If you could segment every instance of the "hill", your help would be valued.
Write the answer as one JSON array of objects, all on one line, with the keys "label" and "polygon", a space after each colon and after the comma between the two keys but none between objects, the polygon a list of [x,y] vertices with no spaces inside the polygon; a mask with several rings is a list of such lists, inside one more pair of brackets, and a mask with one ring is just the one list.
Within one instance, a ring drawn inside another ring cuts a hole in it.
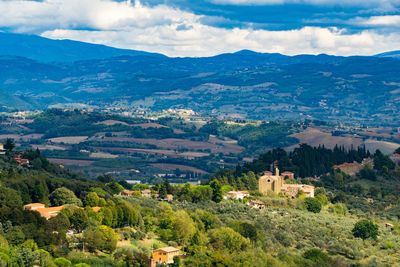
[{"label": "hill", "polygon": [[53,40],[33,35],[25,35],[5,33],[0,32],[0,55],[24,57],[42,62],[71,62],[80,60],[99,59],[119,56],[124,55],[136,56],[137,55],[162,56],[162,55],[138,51],[123,49],[119,49],[106,46],[75,41],[67,40]]},{"label": "hill", "polygon": [[[110,58],[112,53],[102,53],[99,49],[114,49],[77,43],[93,51],[87,53],[80,49],[78,54],[61,53],[59,59],[66,61],[54,63],[45,62],[46,56],[38,56],[36,47],[21,49],[25,53],[41,58],[42,62],[15,56],[0,56],[0,93],[6,96],[0,100],[0,105],[10,109],[45,108],[51,105],[61,103],[88,103],[100,106],[117,105],[126,109],[134,109],[162,110],[172,108],[187,108],[206,115],[216,115],[226,117],[260,119],[315,119],[372,125],[377,124],[397,126],[400,122],[398,101],[400,78],[400,61],[385,57],[340,57],[325,55],[306,55],[290,56],[243,51],[204,58],[172,58],[134,51],[132,55],[124,55]],[[70,62],[80,57],[81,53],[88,57],[103,54],[105,58]],[[61,41],[39,40],[52,43],[58,49],[64,46]],[[53,57],[50,49],[47,60]]]},{"label": "hill", "polygon": [[398,51],[393,51],[382,53],[375,56],[382,57],[389,57],[393,58],[400,59],[400,50],[396,50]]}]

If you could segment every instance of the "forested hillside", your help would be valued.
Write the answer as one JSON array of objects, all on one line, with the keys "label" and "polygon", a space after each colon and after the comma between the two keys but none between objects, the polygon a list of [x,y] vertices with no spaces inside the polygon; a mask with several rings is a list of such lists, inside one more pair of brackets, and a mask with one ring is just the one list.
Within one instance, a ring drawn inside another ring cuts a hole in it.
[{"label": "forested hillside", "polygon": [[[305,146],[290,154],[278,149],[268,152],[252,163],[239,167],[235,171],[218,173],[205,185],[170,185],[167,181],[153,186],[145,185],[129,185],[110,176],[101,176],[95,181],[90,181],[50,163],[37,151],[25,151],[20,156],[31,161],[30,167],[18,166],[14,159],[13,144],[10,140],[6,144],[7,154],[0,157],[0,266],[148,266],[152,249],[168,246],[179,247],[186,256],[175,260],[170,266],[376,266],[395,266],[399,263],[400,241],[400,213],[398,209],[400,177],[399,168],[389,158],[378,151],[372,155],[374,166],[367,166],[354,177],[332,169],[333,164],[360,160],[370,154],[362,148],[349,151],[338,147],[332,150]],[[283,169],[291,167],[295,172],[305,169],[304,177],[313,174],[313,170],[326,171],[314,167],[322,165],[330,169],[318,179],[302,179],[306,183],[314,183],[317,187],[315,198],[306,198],[300,194],[294,200],[281,195],[261,196],[257,190],[258,173],[269,169],[269,164],[277,160]],[[58,215],[47,220],[41,217],[38,212],[25,210],[22,206],[34,202],[40,202],[49,206],[64,206]],[[224,200],[223,196],[228,190],[250,190],[251,196],[243,201]],[[261,201],[267,206],[262,210],[249,207],[248,201]],[[154,198],[140,196],[143,189],[150,189]],[[133,193],[129,196],[118,195],[128,189]],[[170,194],[174,200],[165,201]]]}]

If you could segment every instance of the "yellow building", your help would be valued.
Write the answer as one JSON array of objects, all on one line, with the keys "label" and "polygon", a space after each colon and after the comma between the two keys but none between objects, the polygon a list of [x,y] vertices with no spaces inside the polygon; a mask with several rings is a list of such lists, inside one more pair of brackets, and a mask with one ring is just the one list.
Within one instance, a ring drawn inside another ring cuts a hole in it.
[{"label": "yellow building", "polygon": [[174,257],[178,256],[178,257],[182,255],[181,251],[179,249],[172,247],[167,247],[163,248],[157,249],[152,252],[152,255],[151,266],[155,266],[158,264],[170,264],[174,262]]},{"label": "yellow building", "polygon": [[295,198],[300,192],[300,191],[304,193],[307,197],[314,197],[315,187],[310,185],[298,184],[286,184],[284,181],[285,177],[285,173],[287,177],[288,172],[284,172],[281,176],[278,168],[276,168],[274,176],[270,171],[264,172],[264,175],[260,177],[259,182],[259,192],[265,195],[272,192],[277,194],[282,193],[290,197]]},{"label": "yellow building", "polygon": [[260,193],[265,194],[269,192],[279,193],[283,190],[282,189],[284,182],[284,177],[280,175],[279,170],[280,169],[276,168],[274,176],[270,171],[264,172],[264,175],[260,177],[259,182],[259,189]]}]

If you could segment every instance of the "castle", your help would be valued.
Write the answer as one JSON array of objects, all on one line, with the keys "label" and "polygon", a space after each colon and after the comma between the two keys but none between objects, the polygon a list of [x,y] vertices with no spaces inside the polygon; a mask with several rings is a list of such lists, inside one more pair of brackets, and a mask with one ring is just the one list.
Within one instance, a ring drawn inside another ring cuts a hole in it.
[{"label": "castle", "polygon": [[[281,175],[279,169],[275,167],[275,174],[269,171],[264,172],[263,176],[260,177],[259,182],[259,192],[265,195],[270,192],[277,193],[277,194],[282,193],[294,198],[297,196],[300,191],[304,193],[308,197],[314,197],[314,190],[315,190],[314,186],[302,184],[286,184],[284,180],[288,175]],[[288,174],[288,172],[283,173]]]}]

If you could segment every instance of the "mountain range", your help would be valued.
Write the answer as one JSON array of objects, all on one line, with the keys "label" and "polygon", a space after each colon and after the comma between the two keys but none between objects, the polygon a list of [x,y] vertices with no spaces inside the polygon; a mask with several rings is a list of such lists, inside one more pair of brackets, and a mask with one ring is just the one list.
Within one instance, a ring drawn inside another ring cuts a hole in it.
[{"label": "mountain range", "polygon": [[0,104],[3,110],[17,109],[38,109],[61,103],[82,103],[98,105],[116,105],[133,108],[146,108],[154,110],[160,110],[168,108],[189,108],[201,113],[240,118],[264,119],[291,119],[306,118],[374,124],[400,125],[400,109],[398,104],[400,100],[400,67],[399,52],[386,53],[375,56],[362,56],[344,57],[325,55],[309,55],[287,56],[279,54],[259,53],[247,50],[203,58],[172,58],[159,54],[113,48],[109,47],[66,40],[57,41],[34,36],[0,33]]}]

